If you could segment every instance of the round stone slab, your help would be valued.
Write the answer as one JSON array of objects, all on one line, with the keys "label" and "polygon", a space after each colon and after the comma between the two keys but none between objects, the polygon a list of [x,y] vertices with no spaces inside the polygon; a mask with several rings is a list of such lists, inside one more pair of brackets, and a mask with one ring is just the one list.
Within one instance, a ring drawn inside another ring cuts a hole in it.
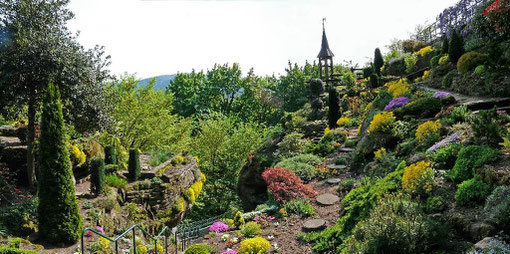
[{"label": "round stone slab", "polygon": [[327,166],[329,169],[336,170],[343,170],[347,168],[347,166],[345,165],[341,165],[331,164]]},{"label": "round stone slab", "polygon": [[318,203],[325,206],[332,205],[338,202],[340,199],[339,197],[333,194],[327,193],[325,194],[319,195],[316,199],[317,203]]},{"label": "round stone slab", "polygon": [[324,229],[326,225],[326,221],[322,219],[311,219],[313,220],[308,220],[304,222],[303,227],[305,231],[316,231]]},{"label": "round stone slab", "polygon": [[341,182],[343,180],[339,178],[329,178],[331,179],[327,179],[327,183],[330,184],[337,184]]}]

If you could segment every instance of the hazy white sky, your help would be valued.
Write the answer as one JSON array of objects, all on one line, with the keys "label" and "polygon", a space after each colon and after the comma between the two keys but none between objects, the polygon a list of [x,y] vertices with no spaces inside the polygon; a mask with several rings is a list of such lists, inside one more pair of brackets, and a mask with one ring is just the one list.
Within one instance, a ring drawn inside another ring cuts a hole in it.
[{"label": "hazy white sky", "polygon": [[371,58],[376,47],[380,47],[385,52],[385,46],[394,38],[406,39],[417,25],[432,21],[445,8],[454,4],[456,0],[271,0],[72,0],[69,6],[77,17],[69,23],[70,30],[80,30],[79,41],[88,48],[97,44],[105,46],[108,54],[112,56],[111,70],[114,74],[135,73],[141,78],[180,72],[189,72],[194,68],[198,70],[210,68],[216,63],[228,63],[239,62],[245,73],[252,67],[258,75],[283,73],[288,61],[302,63],[315,60],[320,48],[322,28],[322,18],[326,17],[326,30],[331,49],[335,55],[335,62],[351,60],[362,65]]}]

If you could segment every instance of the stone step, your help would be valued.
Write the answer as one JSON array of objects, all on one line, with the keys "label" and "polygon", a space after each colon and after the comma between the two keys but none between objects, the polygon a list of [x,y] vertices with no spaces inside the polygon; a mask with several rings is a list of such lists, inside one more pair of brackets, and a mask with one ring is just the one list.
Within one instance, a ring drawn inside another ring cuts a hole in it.
[{"label": "stone step", "polygon": [[328,193],[320,195],[316,198],[316,202],[321,205],[326,206],[332,205],[340,201],[340,199],[339,197],[335,195],[330,193]]},{"label": "stone step", "polygon": [[326,226],[326,221],[322,219],[312,219],[304,222],[303,227],[304,231],[309,232],[315,231],[319,231],[325,228]]},{"label": "stone step", "polygon": [[347,168],[347,166],[345,165],[338,165],[334,164],[330,164],[326,166],[330,169],[337,170],[343,170]]},{"label": "stone step", "polygon": [[340,152],[346,152],[351,153],[355,151],[355,149],[353,148],[341,147],[337,150]]},{"label": "stone step", "polygon": [[330,178],[325,181],[329,184],[333,185],[338,184],[343,180],[339,178]]}]

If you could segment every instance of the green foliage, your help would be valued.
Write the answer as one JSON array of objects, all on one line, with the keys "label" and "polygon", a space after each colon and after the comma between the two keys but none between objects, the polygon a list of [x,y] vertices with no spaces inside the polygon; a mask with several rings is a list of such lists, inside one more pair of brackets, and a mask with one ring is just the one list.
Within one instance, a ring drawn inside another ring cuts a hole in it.
[{"label": "green foliage", "polygon": [[471,113],[471,111],[467,109],[468,108],[464,105],[460,105],[462,106],[458,106],[453,109],[446,119],[444,119],[444,123],[451,124],[453,124],[461,122],[465,122],[468,118]]},{"label": "green foliage", "polygon": [[189,151],[190,136],[192,128],[191,123],[191,119],[184,119],[176,114],[171,114],[173,107],[174,96],[161,90],[154,90],[154,81],[152,81],[146,86],[139,87],[138,82],[134,76],[124,76],[117,82],[109,85],[107,91],[108,96],[114,104],[114,109],[111,113],[112,118],[115,120],[115,124],[105,132],[102,138],[104,143],[108,143],[116,146],[117,152],[117,159],[119,164],[127,162],[127,156],[121,157],[120,154],[124,152],[127,155],[127,149],[134,147],[146,151],[157,149],[164,146],[169,146],[169,149],[175,154]]},{"label": "green foliage", "polygon": [[6,227],[8,234],[21,236],[28,235],[33,232],[34,228],[33,225],[37,225],[37,215],[38,199],[31,199],[20,204],[0,209],[0,224]]},{"label": "green foliage", "polygon": [[320,141],[316,144],[311,144],[309,148],[310,152],[320,156],[326,156],[331,154],[335,152],[336,150],[336,146],[339,146],[346,141],[347,137],[346,134],[345,134],[338,130],[333,130],[323,136]]},{"label": "green foliage", "polygon": [[355,187],[356,182],[357,182],[355,178],[349,178],[345,180],[340,182],[338,187],[338,191],[342,193],[345,192],[347,192],[351,190]]},{"label": "green foliage", "polygon": [[449,50],[449,42],[447,36],[444,36],[443,39],[441,47],[441,54],[448,54]]},{"label": "green foliage", "polygon": [[457,159],[459,153],[463,146],[459,143],[453,143],[449,145],[449,146],[441,148],[429,154],[429,156],[432,160],[434,163],[434,167],[440,169],[451,169],[454,165]]},{"label": "green foliage", "polygon": [[455,199],[457,204],[461,206],[474,206],[484,201],[486,197],[490,194],[490,186],[482,181],[481,177],[479,175],[475,175],[475,177],[469,180],[464,181],[458,185],[458,188],[455,194]]},{"label": "green foliage", "polygon": [[431,97],[423,97],[425,98],[420,98],[413,101],[403,107],[396,108],[394,111],[395,115],[399,117],[408,116],[434,117],[441,109],[440,99]]},{"label": "green foliage", "polygon": [[501,125],[503,125],[503,119],[497,112],[496,106],[492,110],[482,110],[477,114],[473,116],[470,120],[471,127],[473,131],[473,139],[477,144],[484,145],[488,145],[494,147],[498,147],[498,144],[503,141],[503,137],[505,137],[508,132],[506,128],[502,128]]},{"label": "green foliage", "polygon": [[429,213],[427,214],[437,213],[443,211],[445,208],[445,202],[442,196],[430,196],[429,198],[428,196],[425,206],[425,212]]},{"label": "green foliage", "polygon": [[253,238],[247,239],[241,242],[241,245],[237,252],[240,254],[264,254],[270,251],[271,247],[270,242],[267,240],[261,237],[257,237]]},{"label": "green foliage", "polygon": [[207,245],[203,244],[193,244],[195,245],[191,245],[189,248],[188,247],[184,253],[185,254],[208,254],[210,253]]},{"label": "green foliage", "polygon": [[91,184],[91,188],[92,192],[96,195],[98,195],[104,190],[105,180],[105,173],[104,160],[100,158],[94,158],[90,163],[91,179],[90,177]]},{"label": "green foliage", "polygon": [[464,46],[465,51],[467,51],[467,52],[475,50],[481,48],[486,45],[487,41],[481,38],[474,38],[467,41]]},{"label": "green foliage", "polygon": [[233,219],[234,223],[233,223],[236,228],[240,228],[244,226],[245,225],[245,221],[242,212],[238,211],[235,214]]},{"label": "green foliage", "polygon": [[278,142],[278,149],[277,153],[278,157],[284,158],[288,158],[296,155],[304,153],[307,145],[308,145],[308,141],[304,139],[303,138],[303,134],[297,132],[294,132],[287,134],[279,144]]},{"label": "green foliage", "polygon": [[335,160],[335,164],[338,165],[348,165],[349,162],[347,157],[337,157]]},{"label": "green foliage", "polygon": [[451,62],[455,65],[456,65],[458,61],[464,53],[464,44],[461,36],[458,31],[455,31],[451,34],[450,38],[448,50],[448,55]]},{"label": "green foliage", "polygon": [[35,254],[39,253],[37,251],[29,250],[24,250],[16,248],[6,247],[0,247],[0,254]]},{"label": "green foliage", "polygon": [[430,67],[433,68],[437,67],[439,64],[439,60],[441,56],[442,55],[435,55],[437,56],[433,56],[430,61]]},{"label": "green foliage", "polygon": [[428,249],[433,242],[433,234],[431,225],[427,218],[419,208],[419,205],[411,200],[409,196],[405,196],[400,194],[391,194],[385,196],[379,201],[367,219],[357,224],[353,231],[353,235],[346,239],[345,243],[339,248],[344,253],[419,253]]},{"label": "green foliage", "polygon": [[484,64],[485,64],[488,59],[488,55],[486,54],[479,53],[475,51],[471,51],[466,53],[461,56],[457,63],[457,69],[459,73],[464,74],[465,74],[473,70],[478,66]]},{"label": "green foliage", "polygon": [[105,146],[104,151],[105,156],[104,163],[105,165],[116,164],[117,164],[116,150],[114,145],[107,145],[109,146]]},{"label": "green foliage", "polygon": [[370,75],[370,88],[376,88],[380,86],[379,81],[379,76],[375,73],[374,73]]},{"label": "green foliage", "polygon": [[510,226],[510,186],[500,186],[493,190],[493,191],[487,199],[485,203],[484,211],[484,215],[486,219],[499,226],[499,227],[508,229]]},{"label": "green foliage", "polygon": [[377,48],[375,49],[374,58],[374,64],[373,64],[375,72],[379,75],[381,75],[381,68],[383,67],[384,63],[384,61],[381,52],[379,48]]},{"label": "green foliage", "polygon": [[458,77],[458,74],[456,70],[453,70],[449,72],[444,76],[443,75],[442,82],[442,87],[445,88],[449,88],[451,87],[454,80],[454,79]]},{"label": "green foliage", "polygon": [[260,225],[253,221],[246,223],[245,225],[241,227],[241,233],[247,237],[250,238],[254,237],[262,233],[262,230]]},{"label": "green foliage", "polygon": [[124,189],[128,182],[115,174],[108,174],[110,175],[106,176],[106,184],[108,184],[110,186],[121,189]]},{"label": "green foliage", "polygon": [[458,157],[453,168],[449,173],[453,181],[457,183],[467,180],[473,177],[476,169],[480,168],[485,164],[497,161],[500,157],[500,154],[498,150],[491,148],[487,146],[480,146],[472,145],[464,148],[459,152]]},{"label": "green foliage", "polygon": [[38,190],[39,204],[38,208],[39,224],[39,232],[41,239],[49,243],[74,243],[79,239],[82,227],[82,222],[79,211],[75,194],[75,187],[73,181],[73,176],[69,154],[66,144],[65,129],[60,98],[60,93],[57,87],[50,83],[43,100],[44,101],[41,119],[41,130],[39,156],[39,177]]},{"label": "green foliage", "polygon": [[131,180],[135,181],[139,179],[141,173],[141,169],[139,157],[139,153],[137,149],[130,149],[129,152],[129,156],[128,169]]},{"label": "green foliage", "polygon": [[341,117],[339,103],[338,94],[336,88],[332,85],[329,90],[329,100],[328,107],[329,105],[328,118],[328,125],[330,129],[335,129],[337,120]]},{"label": "green foliage", "polygon": [[406,71],[407,73],[411,73],[415,71],[416,71],[416,65],[418,61],[418,56],[414,54],[409,54],[404,57],[405,67],[406,65]]},{"label": "green foliage", "polygon": [[481,76],[485,74],[487,70],[487,69],[485,65],[479,65],[474,69],[473,74],[474,74],[478,76]]},{"label": "green foliage", "polygon": [[194,139],[192,145],[193,155],[197,156],[200,160],[200,169],[207,177],[209,182],[215,184],[204,184],[204,191],[199,200],[187,216],[198,219],[215,215],[220,215],[239,202],[239,198],[236,191],[239,174],[249,155],[261,147],[263,143],[270,135],[270,131],[261,125],[252,122],[240,123],[235,123],[232,119],[221,116],[211,116],[199,122],[197,135]]},{"label": "green foliage", "polygon": [[315,166],[322,164],[322,159],[317,156],[309,154],[302,154],[291,158],[285,159],[278,163],[275,167],[280,167],[285,168],[291,170],[304,181],[310,181],[316,175],[316,171]]},{"label": "green foliage", "polygon": [[292,214],[296,214],[302,217],[308,217],[313,215],[316,213],[313,207],[308,199],[300,198],[295,198],[297,199],[293,199],[285,204],[283,208],[287,213]]}]

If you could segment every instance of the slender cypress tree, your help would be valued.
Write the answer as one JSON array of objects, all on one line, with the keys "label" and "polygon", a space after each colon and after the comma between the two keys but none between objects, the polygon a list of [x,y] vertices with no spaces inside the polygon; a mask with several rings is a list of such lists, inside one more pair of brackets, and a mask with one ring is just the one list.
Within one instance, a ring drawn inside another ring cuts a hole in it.
[{"label": "slender cypress tree", "polygon": [[379,48],[377,48],[375,49],[374,58],[374,69],[377,75],[381,76],[381,68],[383,67],[384,63],[384,61],[381,52]]},{"label": "slender cypress tree", "polygon": [[448,54],[449,50],[448,51],[449,46],[449,44],[448,46],[449,42],[448,39],[446,35],[444,35],[441,49],[441,54]]},{"label": "slender cypress tree", "polygon": [[131,180],[135,181],[139,179],[141,173],[141,169],[139,159],[139,154],[137,149],[130,149],[129,152],[128,169]]},{"label": "slender cypress tree", "polygon": [[109,145],[104,148],[105,158],[104,163],[107,165],[113,164],[117,164],[116,151],[115,146],[113,145]]},{"label": "slender cypress tree", "polygon": [[41,130],[39,156],[39,176],[38,191],[39,203],[38,207],[39,235],[44,242],[59,244],[71,244],[79,240],[83,224],[80,215],[75,194],[75,186],[73,182],[72,166],[66,144],[65,132],[60,93],[57,87],[50,83],[43,99],[43,107],[41,119]]},{"label": "slender cypress tree", "polygon": [[339,105],[339,101],[336,88],[332,85],[329,89],[329,104],[328,125],[330,129],[331,129],[335,128],[337,124],[336,123],[340,117],[339,110],[340,110]]},{"label": "slender cypress tree", "polygon": [[448,52],[450,61],[454,64],[458,64],[457,63],[460,58],[464,53],[464,49],[463,40],[459,32],[455,31],[451,34],[451,35],[449,43]]},{"label": "slender cypress tree", "polygon": [[90,164],[91,174],[91,189],[93,193],[97,196],[98,195],[103,191],[105,183],[105,164],[103,159],[99,158],[93,158]]}]

